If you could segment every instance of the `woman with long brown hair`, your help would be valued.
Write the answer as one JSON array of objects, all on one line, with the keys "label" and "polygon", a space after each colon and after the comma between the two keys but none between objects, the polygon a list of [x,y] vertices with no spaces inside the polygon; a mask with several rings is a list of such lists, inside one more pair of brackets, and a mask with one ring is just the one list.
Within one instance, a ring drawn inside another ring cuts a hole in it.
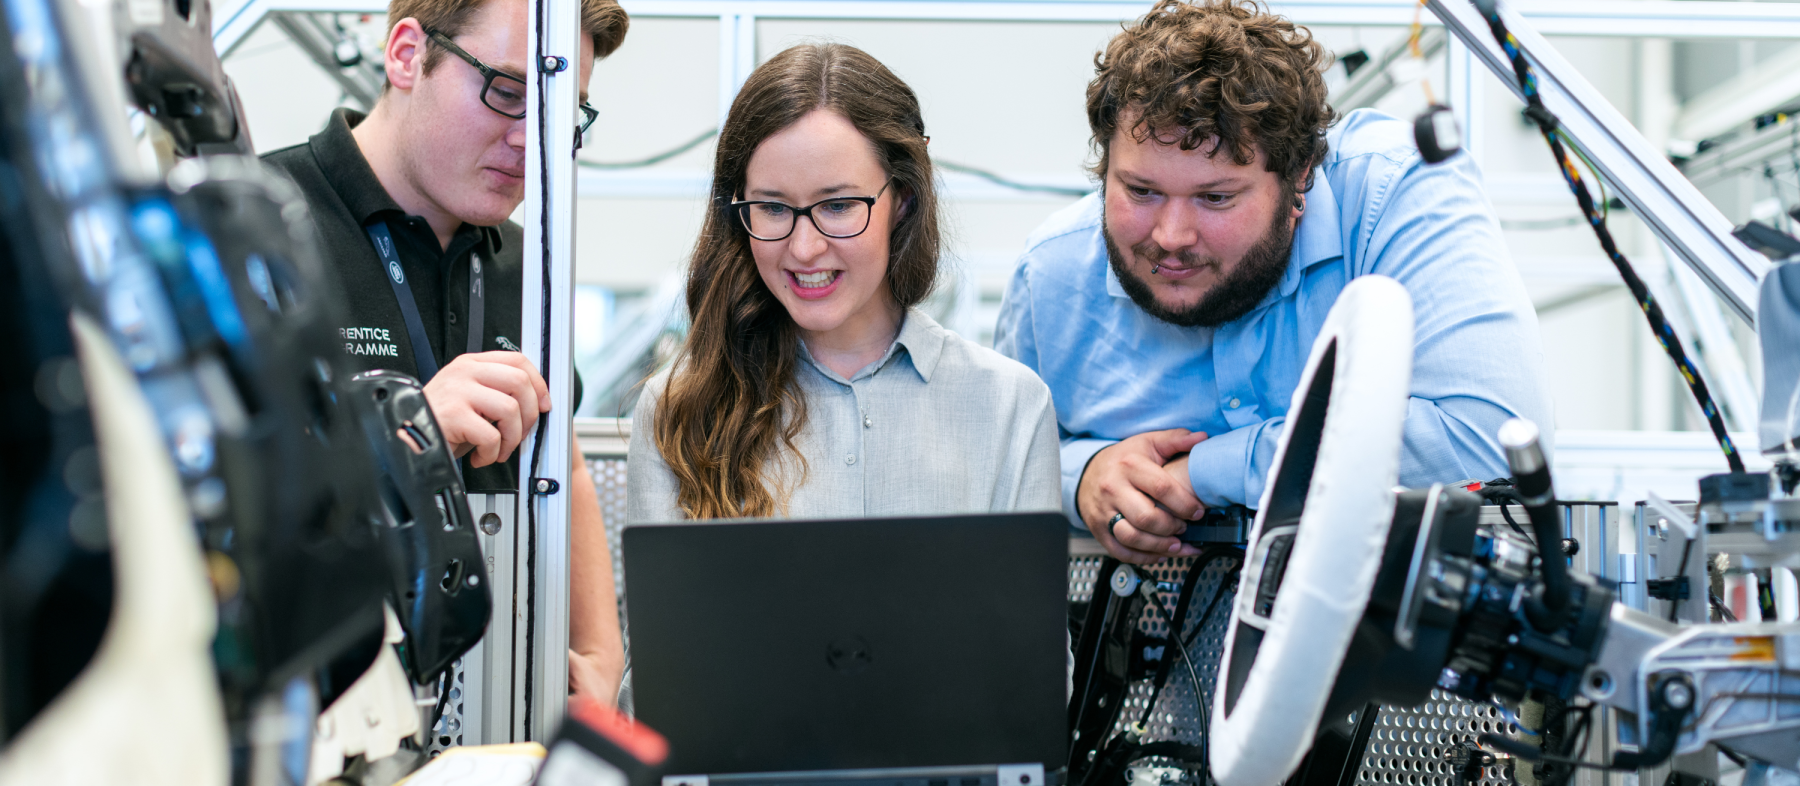
[{"label": "woman with long brown hair", "polygon": [[1024,366],[948,332],[917,308],[937,278],[940,249],[937,197],[919,103],[909,87],[866,52],[838,43],[790,47],[755,70],[737,96],[719,136],[709,211],[692,259],[686,292],[692,330],[672,367],[647,383],[634,413],[628,468],[628,522],[751,517],[809,518],[1060,509],[1058,434],[1048,388]]}]

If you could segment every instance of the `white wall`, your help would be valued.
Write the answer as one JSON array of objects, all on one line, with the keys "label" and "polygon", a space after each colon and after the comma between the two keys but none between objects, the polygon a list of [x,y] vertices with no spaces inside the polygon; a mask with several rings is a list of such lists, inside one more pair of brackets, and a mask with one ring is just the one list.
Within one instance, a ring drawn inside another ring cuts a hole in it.
[{"label": "white wall", "polygon": [[[1090,156],[1083,103],[1094,54],[1117,28],[1114,24],[992,23],[772,20],[757,25],[758,60],[796,42],[823,38],[860,46],[882,60],[919,92],[935,158],[982,167],[1022,181],[1081,185]],[[1578,215],[1540,135],[1519,118],[1520,105],[1500,83],[1484,73],[1481,164],[1513,258],[1535,303],[1553,304],[1581,293],[1598,293],[1541,316],[1559,428],[1665,430],[1700,426],[1666,361],[1587,227],[1533,228]],[[715,20],[637,18],[622,50],[597,66],[591,91],[601,117],[582,156],[594,160],[629,161],[665,151],[717,125],[719,118],[719,32]],[[704,191],[713,148],[710,142],[654,167],[602,173],[586,170],[578,216],[578,281],[631,296],[680,269],[705,212]],[[340,97],[335,85],[268,24],[225,60],[249,111],[252,134],[263,151],[299,142],[317,130]],[[1027,233],[1071,199],[972,187],[968,178],[946,176],[951,264],[977,286],[985,303],[978,318],[991,324],[994,304]],[[1639,87],[1635,43],[1627,39],[1558,37],[1552,43],[1627,116],[1635,116]],[[1390,27],[1318,27],[1314,33],[1333,50],[1379,53],[1401,40],[1405,30]],[[1612,226],[1625,251],[1649,275],[1662,267],[1634,218],[1615,210]],[[1392,92],[1377,106],[1409,118],[1425,102],[1416,87]],[[1440,98],[1446,89],[1441,56],[1427,69]],[[369,42],[379,42],[382,18],[368,20]]]}]

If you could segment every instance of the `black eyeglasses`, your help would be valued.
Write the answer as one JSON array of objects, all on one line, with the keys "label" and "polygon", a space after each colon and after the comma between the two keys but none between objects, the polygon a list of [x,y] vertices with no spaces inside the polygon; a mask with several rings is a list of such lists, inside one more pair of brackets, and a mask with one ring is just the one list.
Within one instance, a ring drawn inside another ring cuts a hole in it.
[{"label": "black eyeglasses", "polygon": [[[524,80],[483,63],[456,44],[438,29],[426,29],[428,37],[476,69],[485,79],[480,99],[486,106],[503,116],[514,119],[522,119],[526,116],[527,88]],[[581,147],[581,138],[598,118],[598,111],[586,102],[578,106],[584,117],[577,130],[576,148]]]},{"label": "black eyeglasses", "polygon": [[838,239],[853,238],[865,232],[870,223],[874,206],[892,182],[891,178],[875,196],[846,196],[832,197],[805,207],[796,207],[774,201],[737,201],[730,205],[751,237],[764,241],[780,241],[791,235],[800,217],[806,216],[823,236]]}]

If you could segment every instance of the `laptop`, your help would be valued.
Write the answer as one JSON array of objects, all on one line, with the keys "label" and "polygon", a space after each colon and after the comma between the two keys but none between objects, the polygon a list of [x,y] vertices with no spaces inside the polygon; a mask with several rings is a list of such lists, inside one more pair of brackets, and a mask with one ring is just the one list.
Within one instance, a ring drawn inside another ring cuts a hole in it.
[{"label": "laptop", "polygon": [[896,786],[1039,786],[1066,761],[1068,524],[1058,513],[879,519],[681,523],[631,526],[622,535],[636,717],[670,740],[664,785],[882,782]]}]

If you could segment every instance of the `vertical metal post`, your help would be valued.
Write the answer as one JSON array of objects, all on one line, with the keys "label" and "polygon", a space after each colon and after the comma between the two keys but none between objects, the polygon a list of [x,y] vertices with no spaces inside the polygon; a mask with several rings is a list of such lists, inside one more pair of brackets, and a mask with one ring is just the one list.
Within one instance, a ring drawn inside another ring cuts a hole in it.
[{"label": "vertical metal post", "polygon": [[1485,115],[1484,90],[1486,76],[1483,68],[1463,41],[1452,38],[1446,42],[1446,101],[1453,111],[1463,132],[1463,151],[1472,157],[1478,166],[1485,165],[1482,148]]},{"label": "vertical metal post", "polygon": [[[527,739],[548,740],[563,717],[567,694],[567,656],[569,636],[569,478],[572,450],[572,337],[574,210],[576,195],[574,148],[581,65],[579,0],[528,0],[528,42],[537,76],[528,85],[522,351],[536,364],[549,360],[543,369],[555,409],[548,415],[540,446],[535,435],[520,447],[522,539],[519,564],[522,654],[527,656],[518,671],[523,683],[513,699]],[[541,493],[536,479],[548,480],[555,490]],[[539,456],[534,475],[531,456]]]},{"label": "vertical metal post", "polygon": [[722,14],[719,19],[719,123],[722,128],[738,92],[756,64],[756,16],[744,13]]}]

